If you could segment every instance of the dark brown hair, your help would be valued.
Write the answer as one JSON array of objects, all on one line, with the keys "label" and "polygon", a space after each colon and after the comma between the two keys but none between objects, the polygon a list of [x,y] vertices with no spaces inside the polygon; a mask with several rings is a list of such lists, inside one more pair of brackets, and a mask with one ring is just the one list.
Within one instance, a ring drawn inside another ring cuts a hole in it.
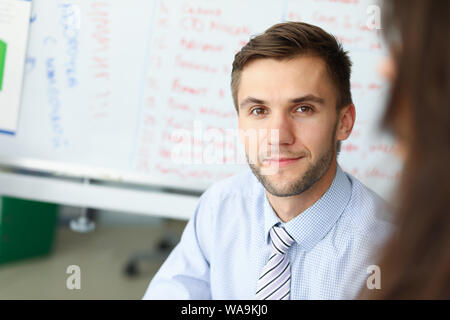
[{"label": "dark brown hair", "polygon": [[347,52],[343,50],[342,46],[336,39],[336,38],[317,26],[299,22],[287,22],[274,25],[268,29],[262,34],[252,38],[235,56],[232,67],[231,80],[231,87],[234,104],[238,113],[239,111],[237,97],[241,73],[247,63],[255,59],[270,58],[279,60],[290,59],[303,54],[311,54],[322,58],[325,62],[331,79],[336,89],[337,100],[336,103],[337,110],[347,105],[352,103],[350,87],[351,62]]},{"label": "dark brown hair", "polygon": [[383,23],[384,32],[392,50],[396,72],[382,126],[392,132],[407,149],[403,174],[399,187],[398,201],[399,206],[394,215],[396,229],[380,253],[381,289],[377,290],[364,289],[360,298],[399,299],[450,299],[450,40],[450,1],[396,0],[384,2]]}]

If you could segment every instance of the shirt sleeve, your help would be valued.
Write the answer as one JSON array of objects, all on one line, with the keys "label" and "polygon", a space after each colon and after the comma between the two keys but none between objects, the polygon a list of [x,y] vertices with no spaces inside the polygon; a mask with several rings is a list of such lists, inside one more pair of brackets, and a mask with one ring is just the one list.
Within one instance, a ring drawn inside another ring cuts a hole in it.
[{"label": "shirt sleeve", "polygon": [[211,232],[202,232],[202,230],[212,230],[211,221],[212,215],[212,211],[206,200],[206,196],[207,192],[205,192],[200,199],[193,216],[185,227],[180,241],[174,249],[151,281],[143,299],[165,299],[169,300],[196,299],[211,299],[210,280],[210,268],[205,245],[212,242],[209,236]]}]

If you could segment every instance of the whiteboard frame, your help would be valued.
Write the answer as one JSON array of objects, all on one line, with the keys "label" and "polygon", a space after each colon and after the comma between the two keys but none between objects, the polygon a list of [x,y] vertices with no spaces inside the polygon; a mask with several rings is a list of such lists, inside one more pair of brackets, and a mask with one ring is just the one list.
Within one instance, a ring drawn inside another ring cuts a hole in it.
[{"label": "whiteboard frame", "polygon": [[193,215],[199,199],[199,196],[170,193],[159,190],[135,190],[118,186],[109,186],[86,184],[82,181],[72,181],[50,177],[35,176],[21,173],[0,171],[0,195],[61,204],[64,205],[123,212],[131,214],[138,214],[156,216],[160,216],[168,218],[187,220]]},{"label": "whiteboard frame", "polygon": [[104,167],[98,167],[86,165],[71,164],[67,163],[44,160],[27,158],[0,157],[0,168],[11,169],[36,171],[41,173],[64,177],[90,179],[108,182],[127,183],[145,186],[151,186],[191,192],[204,192],[211,184],[199,181],[194,185],[185,181],[177,181],[176,187],[173,183],[161,178],[154,177],[150,178],[148,175],[136,173],[130,173],[130,171],[122,171]]}]

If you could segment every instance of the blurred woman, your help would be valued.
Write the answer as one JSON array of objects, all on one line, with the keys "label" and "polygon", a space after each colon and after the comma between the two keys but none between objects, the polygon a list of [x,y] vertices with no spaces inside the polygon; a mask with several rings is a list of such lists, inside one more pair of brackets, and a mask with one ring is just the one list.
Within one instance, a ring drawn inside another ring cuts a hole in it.
[{"label": "blurred woman", "polygon": [[383,127],[391,132],[396,139],[404,156],[405,164],[402,178],[399,185],[398,206],[395,215],[396,230],[381,252],[380,268],[381,272],[381,289],[363,289],[360,298],[381,299],[450,299],[450,1],[396,0],[383,2],[385,7],[382,15],[385,37],[391,50],[391,58],[393,69],[384,68],[388,76],[392,81],[391,92],[383,122]]}]

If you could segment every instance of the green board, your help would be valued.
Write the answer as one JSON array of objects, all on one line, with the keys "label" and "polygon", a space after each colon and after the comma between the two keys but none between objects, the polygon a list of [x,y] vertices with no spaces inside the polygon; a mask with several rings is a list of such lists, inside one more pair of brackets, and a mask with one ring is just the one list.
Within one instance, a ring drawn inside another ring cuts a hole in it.
[{"label": "green board", "polygon": [[0,41],[0,91],[2,90],[3,84],[3,79],[5,66],[6,56],[7,44],[1,40]]},{"label": "green board", "polygon": [[0,197],[0,264],[7,262],[45,255],[51,252],[54,240],[58,218],[58,205],[49,203],[39,202],[7,197]]}]

